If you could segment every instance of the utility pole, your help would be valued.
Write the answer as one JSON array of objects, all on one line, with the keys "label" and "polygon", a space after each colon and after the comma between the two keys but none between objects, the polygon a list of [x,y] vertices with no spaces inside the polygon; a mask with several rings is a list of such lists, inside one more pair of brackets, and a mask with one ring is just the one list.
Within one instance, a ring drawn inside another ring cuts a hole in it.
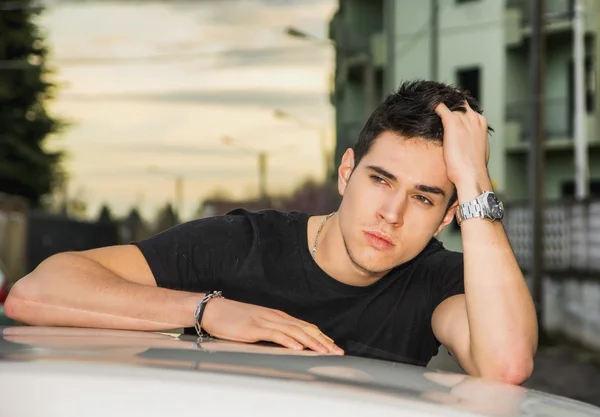
[{"label": "utility pole", "polygon": [[269,151],[244,147],[236,143],[235,139],[229,136],[225,136],[220,139],[226,145],[231,146],[257,156],[258,166],[258,176],[259,196],[260,200],[264,202],[268,198],[267,187],[267,161],[269,153],[295,148],[295,145],[290,145],[274,150]]},{"label": "utility pole", "polygon": [[536,307],[540,336],[543,335],[543,280],[544,270],[543,245],[543,229],[544,215],[543,206],[545,196],[544,187],[545,166],[544,119],[545,89],[545,39],[544,30],[545,0],[531,0],[532,32],[530,49],[531,109],[532,120],[529,155],[529,185],[531,201],[532,249],[532,259],[530,273],[533,286],[532,295]]},{"label": "utility pole", "polygon": [[372,57],[368,54],[364,54],[363,75],[363,82],[365,110],[365,122],[370,117],[377,104],[376,101],[376,89],[375,68]]},{"label": "utility pole", "polygon": [[169,178],[174,180],[174,199],[172,203],[173,210],[176,217],[178,221],[181,221],[181,217],[183,208],[183,198],[184,200],[183,192],[184,176],[181,174],[164,170],[155,166],[150,166],[147,168],[149,172],[161,175]]},{"label": "utility pole", "polygon": [[281,109],[275,109],[273,114],[276,118],[293,120],[302,127],[306,127],[318,131],[319,135],[320,145],[323,162],[324,182],[327,183],[330,179],[333,168],[333,157],[330,153],[327,142],[328,142],[328,133],[326,127],[314,124],[306,120],[296,117]]},{"label": "utility pole", "polygon": [[586,116],[585,83],[585,42],[584,11],[583,0],[574,0],[573,21],[573,51],[574,73],[574,144],[576,184],[576,199],[583,200],[587,198],[589,193],[588,147],[587,147],[585,114]]},{"label": "utility pole", "polygon": [[430,38],[430,77],[432,81],[437,81],[438,77],[439,37],[439,0],[430,0],[430,10],[431,14],[430,19],[431,23]]},{"label": "utility pole", "polygon": [[174,207],[176,214],[177,220],[181,222],[182,217],[183,203],[183,185],[184,179],[182,175],[175,175],[175,207]]},{"label": "utility pole", "polygon": [[259,197],[261,201],[266,201],[267,197],[267,181],[266,177],[267,169],[267,153],[264,151],[260,151],[258,154],[258,160],[259,182]]}]

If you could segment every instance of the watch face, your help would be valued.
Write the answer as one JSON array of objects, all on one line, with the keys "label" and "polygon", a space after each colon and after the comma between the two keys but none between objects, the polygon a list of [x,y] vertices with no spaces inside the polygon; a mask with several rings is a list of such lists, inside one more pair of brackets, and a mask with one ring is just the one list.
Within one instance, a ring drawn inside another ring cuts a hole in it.
[{"label": "watch face", "polygon": [[487,197],[487,201],[491,216],[495,219],[502,219],[504,214],[503,210],[503,206],[502,204],[493,193],[489,193]]}]

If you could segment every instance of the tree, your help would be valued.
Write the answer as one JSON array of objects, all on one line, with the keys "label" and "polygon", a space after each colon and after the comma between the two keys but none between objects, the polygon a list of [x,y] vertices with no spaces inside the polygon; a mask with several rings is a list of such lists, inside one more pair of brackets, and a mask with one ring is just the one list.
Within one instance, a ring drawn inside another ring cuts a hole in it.
[{"label": "tree", "polygon": [[97,221],[100,222],[112,222],[113,220],[113,216],[109,206],[105,203],[106,204],[103,204],[100,210]]},{"label": "tree", "polygon": [[53,188],[59,183],[64,173],[60,172],[61,152],[47,152],[43,148],[44,141],[50,134],[57,133],[67,125],[63,122],[49,115],[45,106],[52,97],[55,86],[49,80],[50,72],[46,66],[46,58],[48,50],[40,30],[33,21],[34,17],[42,9],[36,8],[31,0],[21,0],[19,6],[0,12],[0,98],[0,192],[24,197],[34,206],[39,205],[42,197],[52,192]]},{"label": "tree", "polygon": [[163,208],[159,210],[156,221],[155,226],[155,233],[159,233],[173,227],[179,223],[179,221],[171,203],[167,203]]},{"label": "tree", "polygon": [[278,208],[284,211],[301,211],[316,215],[329,213],[338,209],[341,199],[337,189],[337,184],[331,182],[323,183],[318,183],[309,179],[298,186],[290,195],[286,197],[278,204]]}]

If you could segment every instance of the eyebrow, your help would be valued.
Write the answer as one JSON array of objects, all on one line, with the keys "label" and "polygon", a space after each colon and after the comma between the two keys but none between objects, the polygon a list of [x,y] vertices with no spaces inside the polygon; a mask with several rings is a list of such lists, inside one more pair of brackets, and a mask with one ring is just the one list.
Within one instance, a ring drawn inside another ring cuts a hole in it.
[{"label": "eyebrow", "polygon": [[375,172],[389,180],[392,181],[396,182],[397,178],[395,176],[384,169],[376,166],[370,165],[366,168]]},{"label": "eyebrow", "polygon": [[439,187],[420,184],[419,184],[415,187],[419,190],[426,193],[437,194],[443,196],[441,197],[445,197],[445,192]]},{"label": "eyebrow", "polygon": [[[443,197],[445,197],[445,193],[444,190],[437,186],[426,185],[422,184],[417,184],[415,188],[422,192],[441,195]],[[382,168],[377,166],[370,165],[366,168],[375,172],[389,180],[397,183],[397,179],[394,175]]]}]

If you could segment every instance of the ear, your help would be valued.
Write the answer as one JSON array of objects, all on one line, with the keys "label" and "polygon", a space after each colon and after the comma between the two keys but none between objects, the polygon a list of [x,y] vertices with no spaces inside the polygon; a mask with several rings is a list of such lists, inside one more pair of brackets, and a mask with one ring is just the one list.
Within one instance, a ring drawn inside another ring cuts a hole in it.
[{"label": "ear", "polygon": [[352,148],[347,149],[342,158],[341,163],[338,169],[338,191],[341,196],[343,196],[351,175],[354,168],[354,153]]},{"label": "ear", "polygon": [[458,201],[456,201],[453,205],[448,208],[441,223],[438,228],[434,234],[434,236],[438,236],[453,220],[458,206]]}]

